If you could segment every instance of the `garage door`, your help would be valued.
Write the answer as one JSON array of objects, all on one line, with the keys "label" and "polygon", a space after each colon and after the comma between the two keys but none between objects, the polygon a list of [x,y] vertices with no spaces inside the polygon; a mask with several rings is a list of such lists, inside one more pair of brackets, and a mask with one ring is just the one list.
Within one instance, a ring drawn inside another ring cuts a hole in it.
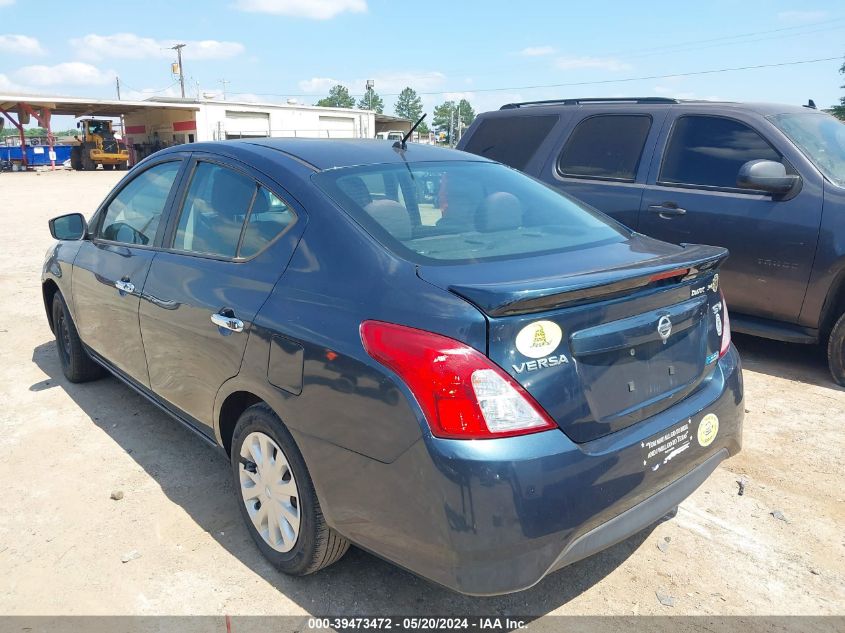
[{"label": "garage door", "polygon": [[323,132],[322,136],[326,136],[330,138],[355,138],[355,120],[351,117],[325,116],[319,116],[320,127]]},{"label": "garage door", "polygon": [[227,139],[240,138],[261,138],[270,136],[270,132],[269,113],[265,113],[244,111],[231,111],[227,110],[225,118],[225,130]]}]

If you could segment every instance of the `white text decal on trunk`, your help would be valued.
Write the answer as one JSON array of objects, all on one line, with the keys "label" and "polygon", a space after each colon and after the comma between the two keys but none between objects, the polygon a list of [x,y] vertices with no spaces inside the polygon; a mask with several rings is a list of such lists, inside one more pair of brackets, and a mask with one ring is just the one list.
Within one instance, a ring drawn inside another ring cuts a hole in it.
[{"label": "white text decal on trunk", "polygon": [[542,368],[555,367],[569,363],[568,358],[562,354],[539,359],[512,365],[514,371],[518,374],[526,371],[531,372]]}]

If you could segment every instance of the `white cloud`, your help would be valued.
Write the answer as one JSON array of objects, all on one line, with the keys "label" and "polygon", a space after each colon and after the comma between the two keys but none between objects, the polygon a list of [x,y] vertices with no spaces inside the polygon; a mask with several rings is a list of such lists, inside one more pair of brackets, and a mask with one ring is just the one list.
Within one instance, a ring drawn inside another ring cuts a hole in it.
[{"label": "white cloud", "polygon": [[9,6],[13,4],[14,4],[15,0],[0,0],[0,7]]},{"label": "white cloud", "polygon": [[159,40],[130,33],[117,33],[110,35],[88,34],[81,38],[72,39],[71,43],[80,58],[94,61],[102,59],[121,58],[129,59],[174,58],[176,53],[170,48],[179,42],[187,45],[182,50],[183,59],[188,60],[209,60],[230,58],[241,54],[246,50],[242,43],[229,41],[207,40],[186,41],[168,40]]},{"label": "white cloud", "polygon": [[546,56],[555,53],[555,48],[551,46],[536,46],[534,47],[527,47],[518,52],[517,55],[528,57]]},{"label": "white cloud", "polygon": [[[155,97],[181,97],[180,87],[176,86],[171,86],[163,90],[154,88],[144,88],[140,90],[122,90],[121,95],[122,99],[132,101],[140,101]],[[196,97],[195,93],[186,91],[188,97]]]},{"label": "white cloud", "polygon": [[284,15],[322,20],[330,19],[343,12],[360,13],[367,11],[367,0],[237,0],[235,7],[243,11]]},{"label": "white cloud", "polygon": [[335,85],[340,84],[350,86],[342,81],[337,79],[322,77],[314,77],[310,79],[299,81],[298,86],[301,92],[308,95],[317,95],[326,92]]},{"label": "white cloud", "polygon": [[113,81],[116,74],[114,71],[102,71],[93,65],[81,62],[67,62],[51,66],[43,65],[33,65],[24,67],[15,72],[15,77],[29,84],[37,86],[72,85],[96,85],[105,84]]},{"label": "white cloud", "polygon": [[16,34],[7,34],[5,35],[0,35],[0,51],[13,54],[28,55],[44,55],[46,52],[42,47],[36,38],[24,35]]},{"label": "white cloud", "polygon": [[555,62],[556,67],[563,70],[588,69],[597,69],[611,71],[615,72],[630,69],[631,65],[614,58],[607,58],[585,57],[560,57]]},{"label": "white cloud", "polygon": [[804,23],[819,22],[829,15],[827,11],[819,10],[808,10],[804,11],[798,10],[781,11],[776,15],[779,21],[791,23]]},{"label": "white cloud", "polygon": [[0,92],[9,93],[29,93],[31,90],[14,82],[11,78],[4,74],[0,73]]}]

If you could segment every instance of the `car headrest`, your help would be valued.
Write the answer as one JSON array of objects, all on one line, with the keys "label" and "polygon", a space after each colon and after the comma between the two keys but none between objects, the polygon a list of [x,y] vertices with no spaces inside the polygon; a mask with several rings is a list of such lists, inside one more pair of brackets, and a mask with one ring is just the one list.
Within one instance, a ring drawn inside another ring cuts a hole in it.
[{"label": "car headrest", "polygon": [[497,192],[487,196],[480,206],[476,215],[476,228],[482,232],[490,232],[518,228],[522,223],[522,205],[515,195],[505,192]]},{"label": "car headrest", "polygon": [[365,212],[369,215],[397,240],[402,241],[409,240],[412,236],[412,226],[410,216],[406,208],[397,202],[392,200],[378,200],[370,203],[364,207]]},{"label": "car headrest", "polygon": [[373,201],[369,190],[363,180],[357,176],[350,176],[345,178],[339,179],[337,185],[348,197],[361,207],[364,208]]},{"label": "car headrest", "polygon": [[220,169],[215,172],[212,188],[211,201],[214,209],[220,218],[234,221],[236,216],[243,215],[247,212],[250,204],[255,186],[253,182],[227,169]]}]

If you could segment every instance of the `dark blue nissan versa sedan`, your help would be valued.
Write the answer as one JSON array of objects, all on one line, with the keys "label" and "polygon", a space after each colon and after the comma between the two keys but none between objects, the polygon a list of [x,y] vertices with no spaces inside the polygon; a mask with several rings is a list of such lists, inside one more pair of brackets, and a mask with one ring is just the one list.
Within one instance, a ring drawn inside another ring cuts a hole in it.
[{"label": "dark blue nissan versa sedan", "polygon": [[302,576],[339,560],[351,542],[429,579],[466,594],[491,595],[527,589],[549,573],[622,540],[674,510],[726,457],[740,451],[743,410],[741,370],[719,285],[718,267],[728,253],[720,247],[669,244],[647,238],[508,167],[461,152],[416,145],[404,149],[389,142],[261,139],[174,147],[157,153],[134,168],[108,196],[89,222],[76,213],[50,221],[56,243],[47,254],[42,277],[44,302],[65,376],[76,383],[109,371],[230,456],[239,508],[259,549],[281,571]]}]

